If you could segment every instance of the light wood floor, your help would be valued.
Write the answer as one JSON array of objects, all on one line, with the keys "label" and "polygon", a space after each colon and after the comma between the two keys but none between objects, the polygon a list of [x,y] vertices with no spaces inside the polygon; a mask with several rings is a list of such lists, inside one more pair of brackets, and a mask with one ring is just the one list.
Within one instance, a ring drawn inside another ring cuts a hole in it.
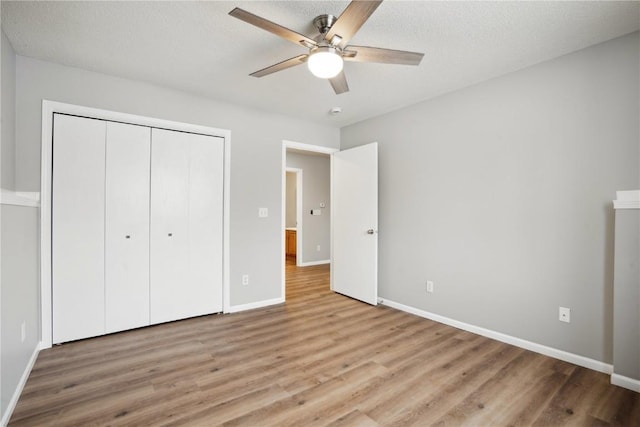
[{"label": "light wood floor", "polygon": [[328,291],[328,266],[299,268],[287,265],[287,304],[238,314],[208,316],[66,344],[41,352],[11,421],[11,426],[76,425],[196,425],[260,426],[279,425],[304,426],[449,425],[503,426],[510,425],[640,425],[640,395],[609,384],[608,376],[385,307],[372,307]]}]

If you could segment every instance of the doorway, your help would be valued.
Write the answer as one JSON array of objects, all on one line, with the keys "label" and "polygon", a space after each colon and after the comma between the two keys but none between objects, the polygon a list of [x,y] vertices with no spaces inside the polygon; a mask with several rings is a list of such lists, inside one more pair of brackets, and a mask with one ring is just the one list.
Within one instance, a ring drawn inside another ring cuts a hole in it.
[{"label": "doorway", "polygon": [[[287,268],[299,269],[311,266],[330,264],[331,256],[330,207],[331,203],[330,184],[331,155],[339,150],[337,149],[288,141],[283,141],[282,152],[282,225],[281,231],[282,241],[281,249],[282,277],[282,294],[286,301],[286,280]],[[294,176],[296,185],[295,194],[296,218],[295,223],[292,218],[293,207],[290,200],[293,193],[292,180]],[[295,257],[291,251],[291,237],[295,232]]]}]

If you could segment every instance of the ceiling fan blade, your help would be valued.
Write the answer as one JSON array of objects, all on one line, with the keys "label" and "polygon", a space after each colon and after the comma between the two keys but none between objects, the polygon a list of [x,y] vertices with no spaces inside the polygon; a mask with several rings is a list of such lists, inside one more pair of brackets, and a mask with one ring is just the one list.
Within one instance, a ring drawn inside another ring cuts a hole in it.
[{"label": "ceiling fan blade", "polygon": [[330,79],[329,78],[330,83],[334,90],[336,94],[344,93],[349,91],[349,89],[344,70],[342,70],[338,75]]},{"label": "ceiling fan blade", "polygon": [[[415,65],[419,65],[424,55],[423,53],[396,50],[372,47],[360,46],[348,46],[345,50],[345,54],[342,58],[346,61],[361,62],[387,63],[392,64]],[[351,56],[351,52],[356,52],[356,55]]]},{"label": "ceiling fan blade", "polygon": [[331,42],[335,36],[339,36],[341,40],[337,45],[344,47],[382,2],[382,0],[372,1],[359,1],[355,0],[350,3],[330,29],[325,36],[325,40]]},{"label": "ceiling fan blade", "polygon": [[244,10],[236,7],[228,14],[234,17],[262,29],[272,33],[280,37],[299,45],[302,45],[306,47],[316,46],[318,44],[313,39],[301,34],[261,17]]},{"label": "ceiling fan blade", "polygon": [[302,64],[306,62],[309,54],[303,54],[288,59],[278,63],[255,72],[250,74],[250,76],[257,77],[262,77],[282,70],[296,66]]}]

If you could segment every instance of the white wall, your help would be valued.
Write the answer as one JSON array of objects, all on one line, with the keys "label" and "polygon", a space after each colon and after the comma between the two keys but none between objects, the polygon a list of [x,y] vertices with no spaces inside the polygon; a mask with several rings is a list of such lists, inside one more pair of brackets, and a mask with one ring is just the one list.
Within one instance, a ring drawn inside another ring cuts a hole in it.
[{"label": "white wall", "polygon": [[[379,272],[380,296],[409,306],[608,363],[612,362],[613,211],[611,202],[616,190],[635,189],[639,181],[639,63],[640,37],[635,33],[413,106],[341,129],[342,149],[378,140],[380,175]],[[571,324],[558,322],[558,306],[571,307]],[[425,280],[435,281],[435,294],[425,293]]]},{"label": "white wall", "polygon": [[[231,130],[231,228],[230,232],[231,294],[231,306],[251,303],[281,297],[281,266],[280,250],[282,171],[281,140],[305,141],[310,144],[337,147],[339,143],[339,130],[321,125],[219,102],[201,97],[144,83],[114,77],[24,57],[17,56],[16,125],[17,146],[16,187],[23,191],[39,191],[41,108],[41,101],[45,99],[152,117],[209,126]],[[258,207],[268,207],[269,218],[258,218]],[[242,274],[250,274],[250,286],[241,286]]]},{"label": "white wall", "polygon": [[[287,152],[286,161],[288,167],[303,169],[302,231],[303,263],[329,260],[330,256],[330,159],[328,155],[313,155]],[[311,215],[312,209],[321,209],[322,215]],[[320,208],[320,203],[325,203],[325,208]],[[321,250],[316,250],[319,244]]]}]

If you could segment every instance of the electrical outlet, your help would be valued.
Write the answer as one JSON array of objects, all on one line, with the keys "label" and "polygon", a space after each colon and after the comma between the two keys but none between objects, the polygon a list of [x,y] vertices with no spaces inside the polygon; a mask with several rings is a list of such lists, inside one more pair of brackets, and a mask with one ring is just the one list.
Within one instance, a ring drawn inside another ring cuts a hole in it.
[{"label": "electrical outlet", "polygon": [[23,344],[26,338],[26,323],[23,321],[21,325],[21,341]]},{"label": "electrical outlet", "polygon": [[429,293],[433,293],[434,291],[434,282],[429,280],[427,280],[426,283],[426,292]]},{"label": "electrical outlet", "polygon": [[316,248],[317,251],[320,251],[321,250],[321,246],[319,245],[317,245]]},{"label": "electrical outlet", "polygon": [[242,284],[246,286],[247,285],[249,284],[249,276],[250,275],[246,274],[242,276]]},{"label": "electrical outlet", "polygon": [[268,217],[268,208],[266,208],[262,207],[264,208],[259,208],[259,212],[258,215],[260,218],[264,218]]},{"label": "electrical outlet", "polygon": [[570,308],[563,307],[559,307],[559,320],[563,322],[570,323]]}]

